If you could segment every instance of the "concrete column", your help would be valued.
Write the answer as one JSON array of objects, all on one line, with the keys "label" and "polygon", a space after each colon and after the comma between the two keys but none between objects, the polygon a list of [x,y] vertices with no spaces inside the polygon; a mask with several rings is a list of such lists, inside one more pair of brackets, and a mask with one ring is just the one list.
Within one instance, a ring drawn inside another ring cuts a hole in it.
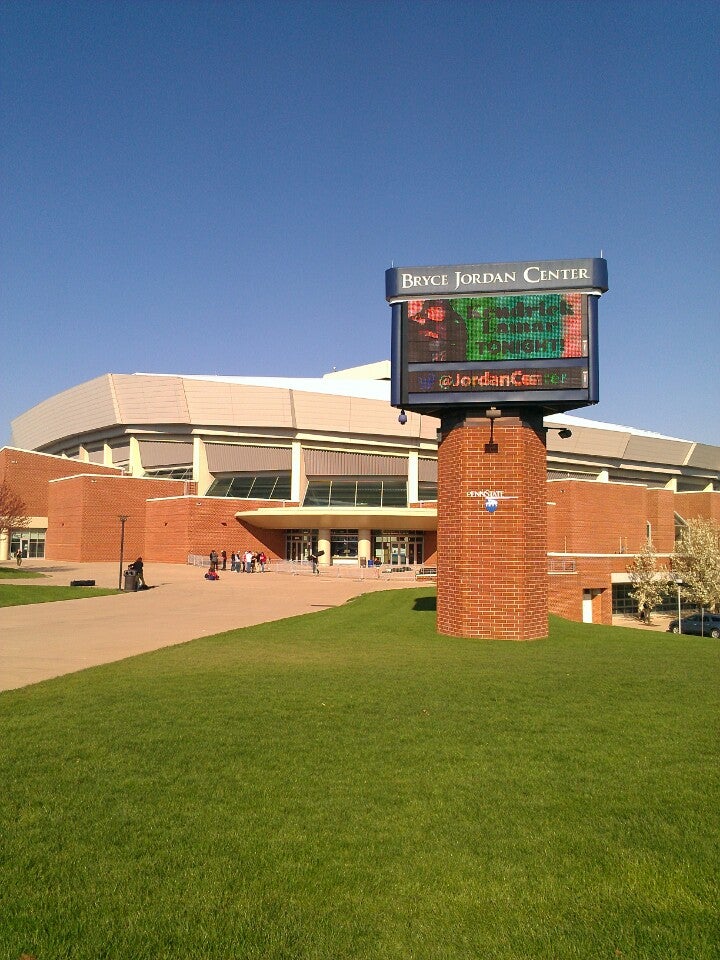
[{"label": "concrete column", "polygon": [[318,551],[324,551],[323,555],[319,557],[319,564],[322,566],[330,565],[331,561],[331,538],[330,529],[326,528],[320,528],[318,531]]},{"label": "concrete column", "polygon": [[546,492],[546,451],[542,415],[533,411],[520,415],[499,416],[492,421],[483,417],[465,417],[458,410],[443,417],[443,434],[439,449],[437,621],[438,632],[454,636],[520,640],[528,640],[548,636],[548,582]]},{"label": "concrete column", "polygon": [[366,560],[370,559],[372,555],[372,539],[371,530],[367,528],[358,528],[358,556],[359,560],[365,559]]},{"label": "concrete column", "polygon": [[89,453],[86,447],[81,444],[78,449],[78,460],[86,463],[90,461]]},{"label": "concrete column", "polygon": [[8,531],[3,531],[0,535],[0,561],[5,561],[9,559],[9,547],[10,539]]},{"label": "concrete column", "polygon": [[304,467],[304,460],[301,441],[292,441],[291,489],[290,500],[301,504],[306,481]]},{"label": "concrete column", "polygon": [[103,466],[113,467],[113,462],[112,447],[107,443],[103,443]]},{"label": "concrete column", "polygon": [[133,477],[140,477],[144,476],[144,470],[141,459],[139,442],[136,437],[132,436],[129,439],[129,462],[128,466],[130,473]]},{"label": "concrete column", "polygon": [[205,443],[200,437],[196,436],[193,439],[193,479],[197,484],[197,490],[198,496],[204,496],[209,488],[213,479],[208,467],[206,447]]},{"label": "concrete column", "polygon": [[408,459],[408,503],[415,503],[419,502],[419,456],[417,451],[410,451]]}]

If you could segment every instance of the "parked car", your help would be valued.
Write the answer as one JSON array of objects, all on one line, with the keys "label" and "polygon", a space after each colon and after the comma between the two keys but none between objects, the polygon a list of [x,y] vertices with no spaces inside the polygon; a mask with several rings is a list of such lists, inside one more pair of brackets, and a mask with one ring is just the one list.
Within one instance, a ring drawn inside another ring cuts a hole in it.
[{"label": "parked car", "polygon": [[668,627],[668,631],[676,634],[679,633],[691,635],[699,635],[710,636],[714,638],[720,638],[720,614],[710,613],[703,613],[705,614],[698,613],[685,617],[680,621],[677,619],[671,621]]}]

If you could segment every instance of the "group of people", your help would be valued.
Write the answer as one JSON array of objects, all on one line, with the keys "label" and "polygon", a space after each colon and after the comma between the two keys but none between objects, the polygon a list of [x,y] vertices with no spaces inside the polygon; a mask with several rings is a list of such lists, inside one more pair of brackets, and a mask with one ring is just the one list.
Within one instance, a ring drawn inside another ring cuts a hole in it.
[{"label": "group of people", "polygon": [[267,555],[262,551],[255,551],[247,550],[243,552],[238,551],[231,554],[231,570],[238,572],[253,573],[257,571],[265,572],[267,561]]},{"label": "group of people", "polygon": [[[238,572],[253,573],[257,571],[265,572],[268,559],[264,551],[255,551],[247,550],[242,552],[233,550],[230,556],[230,572]],[[219,580],[219,570],[225,571],[227,567],[228,555],[224,549],[219,555],[214,549],[209,553],[210,565],[209,572],[205,575],[206,579]]]}]

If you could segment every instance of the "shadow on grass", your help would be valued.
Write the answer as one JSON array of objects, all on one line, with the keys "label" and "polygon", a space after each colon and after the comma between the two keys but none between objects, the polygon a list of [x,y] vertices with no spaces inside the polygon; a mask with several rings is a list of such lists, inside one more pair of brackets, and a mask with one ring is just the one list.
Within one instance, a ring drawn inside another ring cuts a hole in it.
[{"label": "shadow on grass", "polygon": [[435,596],[427,596],[425,597],[421,597],[416,599],[413,605],[413,610],[419,612],[437,611],[437,600]]}]

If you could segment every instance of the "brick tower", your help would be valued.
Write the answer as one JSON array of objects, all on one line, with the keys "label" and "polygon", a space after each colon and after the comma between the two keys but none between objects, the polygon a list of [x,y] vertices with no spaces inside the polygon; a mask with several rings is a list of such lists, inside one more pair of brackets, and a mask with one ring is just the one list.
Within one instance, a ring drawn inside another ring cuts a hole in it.
[{"label": "brick tower", "polygon": [[437,626],[440,633],[453,636],[518,640],[529,640],[548,636],[548,618],[546,491],[546,444],[540,410],[521,410],[505,416],[493,408],[485,418],[452,411],[443,417],[438,459],[438,575]]}]

